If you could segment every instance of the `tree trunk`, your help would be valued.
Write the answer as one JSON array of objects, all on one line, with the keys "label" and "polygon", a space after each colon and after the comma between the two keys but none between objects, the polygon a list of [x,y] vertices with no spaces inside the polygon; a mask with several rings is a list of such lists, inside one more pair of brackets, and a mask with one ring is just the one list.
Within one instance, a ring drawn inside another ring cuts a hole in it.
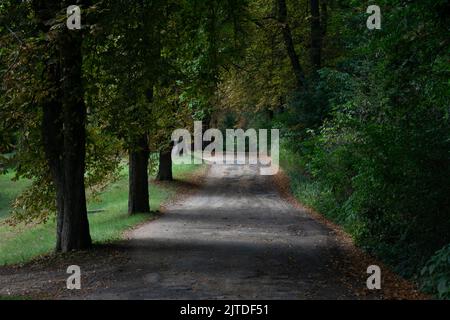
[{"label": "tree trunk", "polygon": [[137,141],[135,149],[129,151],[129,195],[128,212],[129,214],[144,213],[150,212],[149,200],[148,169],[149,156],[150,154],[148,144],[148,138],[144,136]]},{"label": "tree trunk", "polygon": [[310,0],[311,12],[311,28],[310,32],[311,48],[310,54],[311,58],[311,65],[312,63],[314,74],[321,68],[322,46],[322,35],[323,31],[321,27],[320,16],[320,5],[319,0]]},{"label": "tree trunk", "polygon": [[[150,154],[148,136],[143,134],[142,136],[134,140],[129,152],[129,185],[128,208],[128,214],[132,215],[139,213],[150,213],[149,194],[149,185],[148,166]],[[154,92],[153,87],[150,87],[145,93],[146,98],[149,103],[153,102]]]},{"label": "tree trunk", "polygon": [[61,250],[65,252],[86,249],[92,247],[87,214],[84,177],[85,171],[86,137],[86,107],[84,101],[84,92],[82,84],[82,33],[78,31],[72,31],[64,30],[60,39],[60,46],[63,93],[64,149],[63,159],[64,183],[64,216],[62,221],[61,238]]},{"label": "tree trunk", "polygon": [[326,0],[320,0],[321,9],[320,10],[320,21],[322,32],[322,41],[323,39],[327,33],[328,29],[328,1]]},{"label": "tree trunk", "polygon": [[300,63],[299,58],[295,50],[294,42],[293,42],[291,30],[288,21],[288,16],[286,2],[285,0],[277,0],[278,6],[278,21],[280,25],[283,36],[284,41],[288,55],[290,59],[293,70],[296,80],[296,84],[297,90],[301,91],[306,88],[306,82],[305,75]]},{"label": "tree trunk", "polygon": [[[62,251],[61,237],[64,213],[64,174],[63,165],[64,144],[62,106],[61,88],[59,88],[59,80],[61,76],[60,71],[60,65],[57,52],[52,52],[52,57],[47,61],[46,66],[47,71],[44,75],[48,84],[53,86],[54,94],[49,96],[49,100],[44,102],[42,106],[43,112],[41,127],[42,140],[45,155],[55,189],[56,196],[57,224],[56,236],[57,242],[55,248],[56,251]],[[48,32],[48,27],[41,23],[41,31]]]},{"label": "tree trunk", "polygon": [[173,179],[172,164],[172,160],[171,151],[162,151],[164,152],[160,152],[159,159],[159,168],[157,176],[157,180],[162,181],[172,181]]},{"label": "tree trunk", "polygon": [[57,223],[57,236],[56,251],[62,251],[61,239],[64,213],[64,196],[63,192],[64,186],[64,176],[62,156],[63,156],[63,143],[62,107],[58,99],[44,104],[43,108],[42,131],[43,146],[53,183],[54,183],[56,195]]},{"label": "tree trunk", "polygon": [[[45,79],[51,88],[52,93],[48,95],[48,101],[43,103],[43,117],[41,127],[44,150],[56,192],[57,222],[57,237],[56,250],[66,252],[73,250],[88,249],[91,245],[91,241],[87,216],[84,179],[85,167],[85,145],[86,141],[85,132],[86,108],[84,102],[84,91],[82,85],[82,33],[63,29],[57,38],[57,48],[46,67]],[[43,33],[48,33],[51,25],[47,22],[53,19],[64,5],[59,1],[52,1],[32,0],[32,6],[38,19],[38,26]]]}]

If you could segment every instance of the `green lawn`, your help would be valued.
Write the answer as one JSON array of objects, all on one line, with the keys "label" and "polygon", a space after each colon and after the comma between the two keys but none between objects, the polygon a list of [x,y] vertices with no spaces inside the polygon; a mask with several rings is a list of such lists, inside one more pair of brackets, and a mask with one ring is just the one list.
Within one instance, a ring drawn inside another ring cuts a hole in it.
[{"label": "green lawn", "polygon": [[15,173],[11,171],[4,175],[0,175],[0,220],[8,215],[11,202],[16,198],[19,193],[27,187],[30,183],[28,180],[24,179],[17,181],[11,181],[14,177]]},{"label": "green lawn", "polygon": [[[108,187],[106,191],[101,195],[98,202],[88,203],[88,210],[98,212],[89,215],[91,234],[94,243],[102,243],[115,241],[121,239],[124,231],[153,217],[148,214],[143,214],[131,216],[127,216],[128,186],[127,172],[125,171],[121,178],[115,183]],[[44,224],[33,226],[23,226],[12,227],[0,224],[0,265],[24,263],[40,255],[49,253],[53,250],[55,243],[55,223],[54,219]],[[151,210],[159,210],[161,204],[176,193],[176,184],[172,185],[168,184],[158,185],[150,183]],[[2,176],[0,192],[2,196],[7,195],[12,199],[26,186],[26,182],[7,182]],[[200,166],[190,165],[174,166],[174,178],[181,178],[186,175],[200,169]],[[10,201],[7,201],[5,196],[5,201],[1,202],[0,212],[3,212],[3,217],[7,214]]]}]

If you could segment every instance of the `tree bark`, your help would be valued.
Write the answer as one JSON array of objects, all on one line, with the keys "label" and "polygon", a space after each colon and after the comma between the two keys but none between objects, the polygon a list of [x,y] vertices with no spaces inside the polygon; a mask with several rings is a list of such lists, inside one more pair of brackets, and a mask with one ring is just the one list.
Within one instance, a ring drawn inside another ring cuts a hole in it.
[{"label": "tree bark", "polygon": [[[91,240],[87,215],[84,178],[85,168],[85,148],[86,138],[85,134],[86,108],[84,101],[84,92],[82,84],[82,32],[63,29],[57,37],[53,37],[55,43],[48,47],[53,48],[56,44],[57,48],[46,66],[45,80],[49,86],[48,100],[43,103],[43,117],[41,126],[42,138],[44,150],[56,192],[57,222],[57,237],[56,250],[66,252],[74,250],[88,249],[91,245]],[[49,21],[55,17],[65,5],[59,1],[52,1],[32,0],[32,6],[38,19],[38,26],[43,33],[48,33],[50,29]]]},{"label": "tree bark", "polygon": [[172,158],[171,151],[161,151],[159,157],[159,168],[157,176],[157,180],[160,181],[172,181],[173,179],[172,162]]},{"label": "tree bark", "polygon": [[291,31],[288,21],[288,15],[286,3],[286,0],[277,0],[278,8],[278,21],[280,25],[287,53],[290,59],[291,64],[296,80],[296,84],[297,90],[301,91],[306,88],[306,81],[304,72],[299,60],[297,53],[296,53]]},{"label": "tree bark", "polygon": [[[129,185],[128,212],[130,215],[138,213],[150,213],[149,194],[149,186],[148,165],[150,156],[148,131],[136,137],[129,137],[130,141],[129,150]],[[157,79],[155,75],[159,74],[154,70],[158,70],[160,54],[160,33],[158,28],[154,25],[154,21],[148,18],[148,13],[155,14],[153,10],[161,10],[160,6],[152,2],[140,0],[138,3],[138,9],[140,10],[142,19],[139,23],[139,28],[136,30],[142,39],[142,44],[140,44],[140,51],[138,57],[146,67],[144,79],[149,84],[143,93],[148,103],[150,108],[154,98],[154,84]],[[147,123],[140,116],[139,110],[136,114],[136,123],[140,123],[143,128],[147,128]]]},{"label": "tree bark", "polygon": [[42,133],[43,145],[52,180],[54,184],[56,195],[57,223],[57,236],[56,251],[62,251],[61,239],[64,213],[64,195],[63,191],[64,187],[64,178],[63,163],[62,159],[63,155],[63,139],[62,106],[59,100],[54,100],[46,103],[43,106]]},{"label": "tree bark", "polygon": [[148,165],[150,153],[148,143],[148,139],[146,136],[142,136],[137,142],[135,148],[129,152],[129,195],[128,212],[129,214],[144,213],[150,212],[149,198],[148,171]]},{"label": "tree bark", "polygon": [[320,10],[320,20],[322,32],[322,42],[323,40],[323,36],[324,38],[327,33],[328,29],[328,0],[320,0],[321,9]]},{"label": "tree bark", "polygon": [[82,33],[78,31],[72,31],[64,30],[60,38],[60,53],[63,93],[64,149],[63,159],[64,163],[64,186],[63,190],[64,196],[64,214],[60,240],[62,252],[91,248],[91,240],[87,213],[84,176],[85,172],[86,138],[86,106],[84,102],[84,91],[82,83]]},{"label": "tree bark", "polygon": [[[129,152],[129,185],[128,208],[128,214],[131,215],[139,213],[150,213],[149,194],[149,185],[148,166],[150,154],[148,136],[144,134],[134,140]],[[151,87],[145,91],[146,100],[150,103],[153,101],[154,93],[153,87]]]},{"label": "tree bark", "polygon": [[322,35],[323,31],[321,27],[320,14],[320,5],[319,0],[310,0],[311,12],[311,28],[310,32],[311,48],[310,54],[311,58],[311,63],[313,68],[314,74],[321,68],[322,50]]}]

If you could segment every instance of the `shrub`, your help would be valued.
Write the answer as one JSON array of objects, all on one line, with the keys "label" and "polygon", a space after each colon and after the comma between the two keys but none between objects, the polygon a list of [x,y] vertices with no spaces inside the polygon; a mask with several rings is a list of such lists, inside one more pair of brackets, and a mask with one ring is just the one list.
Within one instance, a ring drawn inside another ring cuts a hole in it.
[{"label": "shrub", "polygon": [[450,245],[449,245],[436,252],[436,254],[427,262],[425,267],[421,270],[422,282],[422,286],[423,290],[436,295],[439,299],[450,299]]}]

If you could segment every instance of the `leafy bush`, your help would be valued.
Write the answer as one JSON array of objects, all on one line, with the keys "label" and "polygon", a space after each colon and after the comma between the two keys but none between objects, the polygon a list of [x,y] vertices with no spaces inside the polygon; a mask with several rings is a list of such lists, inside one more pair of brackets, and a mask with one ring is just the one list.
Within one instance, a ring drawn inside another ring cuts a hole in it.
[{"label": "leafy bush", "polygon": [[443,299],[450,299],[450,245],[449,245],[438,251],[427,263],[426,266],[422,269],[421,273],[422,279],[422,288],[426,291],[437,295],[438,298]]},{"label": "leafy bush", "polygon": [[[450,114],[448,99],[450,92],[449,82],[450,64],[444,53],[449,49],[442,12],[449,9],[445,1],[424,1],[418,2],[386,1],[383,28],[378,34],[359,30],[362,35],[356,36],[351,18],[342,33],[350,38],[344,39],[350,48],[347,56],[335,70],[322,69],[321,76],[307,93],[290,101],[288,114],[279,119],[291,129],[285,137],[293,147],[288,150],[289,163],[298,162],[298,173],[289,173],[293,180],[293,189],[300,199],[344,227],[363,248],[385,261],[406,277],[420,277],[420,270],[429,261],[422,276],[427,276],[427,288],[446,298],[448,282],[448,247],[429,260],[437,250],[450,243]],[[318,115],[312,120],[304,115]],[[318,103],[318,97],[327,100]],[[322,119],[321,125],[317,125],[317,119]],[[317,105],[317,113],[311,112]],[[301,143],[294,141],[300,137]]]}]

